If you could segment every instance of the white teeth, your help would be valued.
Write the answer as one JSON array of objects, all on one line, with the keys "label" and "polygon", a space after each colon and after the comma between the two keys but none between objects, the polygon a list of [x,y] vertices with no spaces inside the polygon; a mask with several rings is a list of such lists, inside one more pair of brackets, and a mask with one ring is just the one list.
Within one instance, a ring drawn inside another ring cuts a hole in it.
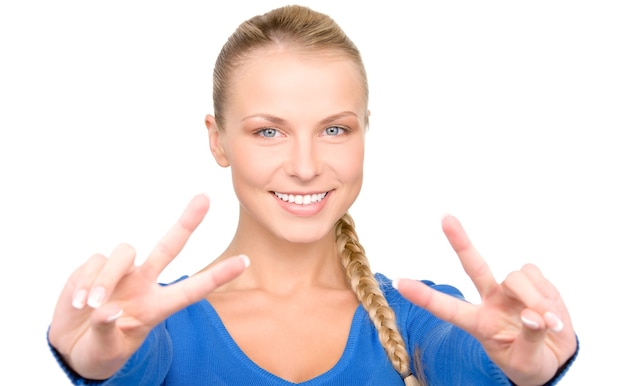
[{"label": "white teeth", "polygon": [[274,192],[277,197],[286,202],[294,203],[298,205],[308,205],[314,203],[319,202],[326,196],[327,192],[317,194],[297,195]]}]

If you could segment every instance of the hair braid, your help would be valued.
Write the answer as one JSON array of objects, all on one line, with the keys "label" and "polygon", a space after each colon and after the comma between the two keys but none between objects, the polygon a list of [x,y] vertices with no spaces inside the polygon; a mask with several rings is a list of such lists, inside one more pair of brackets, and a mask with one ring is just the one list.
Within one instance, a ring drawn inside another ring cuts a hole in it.
[{"label": "hair braid", "polygon": [[410,366],[410,356],[397,326],[395,313],[390,307],[379,286],[371,270],[363,248],[358,239],[352,218],[347,212],[335,225],[337,245],[341,262],[345,268],[347,278],[358,299],[368,313],[371,320],[378,331],[379,339],[389,358],[394,368],[403,377],[406,386],[417,386],[422,385],[412,373]]}]

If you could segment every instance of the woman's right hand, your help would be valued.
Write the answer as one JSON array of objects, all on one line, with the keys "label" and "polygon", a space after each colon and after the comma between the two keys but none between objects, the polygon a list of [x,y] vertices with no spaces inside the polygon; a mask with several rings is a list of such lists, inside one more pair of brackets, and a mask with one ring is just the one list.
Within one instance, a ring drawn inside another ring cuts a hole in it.
[{"label": "woman's right hand", "polygon": [[166,266],[175,258],[208,211],[209,201],[206,195],[197,195],[191,201],[175,225],[160,241],[142,265],[135,265],[135,250],[127,244],[118,245],[108,258],[99,254],[95,255],[71,274],[58,300],[49,331],[49,341],[72,369],[85,378],[92,379],[105,379],[113,375],[143,343],[150,330],[170,315],[204,298],[219,286],[233,279],[244,271],[249,262],[247,256],[236,256],[222,261],[194,276],[168,286],[158,284],[157,279]]}]

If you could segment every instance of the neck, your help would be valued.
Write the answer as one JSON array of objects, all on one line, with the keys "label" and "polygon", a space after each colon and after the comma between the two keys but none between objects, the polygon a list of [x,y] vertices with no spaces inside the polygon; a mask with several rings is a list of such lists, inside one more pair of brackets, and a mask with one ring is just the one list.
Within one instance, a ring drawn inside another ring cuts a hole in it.
[{"label": "neck", "polygon": [[224,286],[223,290],[242,290],[259,289],[278,294],[291,294],[307,288],[317,287],[339,289],[345,289],[350,288],[345,279],[345,271],[339,260],[333,228],[321,239],[308,243],[296,243],[275,237],[262,227],[245,226],[240,222],[234,237],[227,248],[216,261],[238,254],[247,254],[251,261],[251,265],[243,274]]}]

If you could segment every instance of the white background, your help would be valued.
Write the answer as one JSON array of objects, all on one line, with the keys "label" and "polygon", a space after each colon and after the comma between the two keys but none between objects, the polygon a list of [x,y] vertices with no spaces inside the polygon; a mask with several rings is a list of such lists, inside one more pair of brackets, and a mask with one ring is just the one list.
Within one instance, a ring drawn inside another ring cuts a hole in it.
[{"label": "white background", "polygon": [[[581,343],[580,357],[562,385],[614,384],[623,378],[623,301],[625,224],[626,34],[624,7],[617,1],[527,1],[523,2],[459,1],[408,3],[389,1],[380,2],[301,1],[334,17],[362,51],[370,79],[372,117],[367,143],[366,180],[362,194],[351,211],[375,271],[456,285],[473,301],[479,300],[440,230],[440,217],[447,212],[458,216],[500,280],[526,262],[535,262],[559,288],[570,309]],[[45,334],[58,293],[70,272],[94,252],[107,253],[121,241],[130,242],[143,258],[196,192],[208,192],[213,198],[210,213],[181,255],[163,274],[163,282],[198,271],[226,246],[235,227],[237,205],[230,186],[229,170],[217,167],[210,154],[203,119],[211,110],[211,70],[221,44],[243,19],[287,3],[266,0],[248,4],[234,1],[138,2],[35,1],[3,2],[0,8],[0,256],[1,288],[2,380],[21,379],[20,384],[63,385],[68,383],[48,352]]]}]

